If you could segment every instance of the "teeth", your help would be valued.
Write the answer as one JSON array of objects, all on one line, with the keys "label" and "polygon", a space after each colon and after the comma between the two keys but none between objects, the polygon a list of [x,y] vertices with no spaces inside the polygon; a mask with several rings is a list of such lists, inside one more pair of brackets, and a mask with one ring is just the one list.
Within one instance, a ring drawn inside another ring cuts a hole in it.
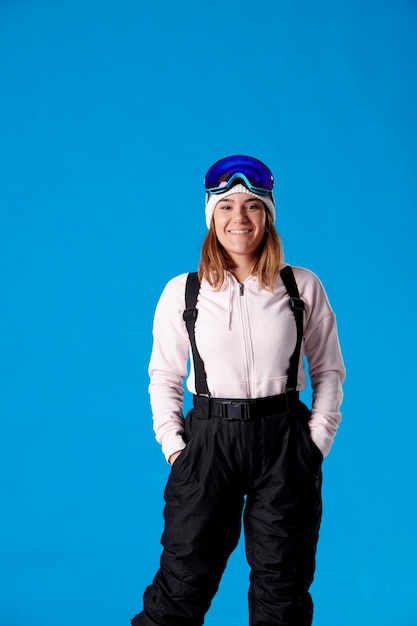
[{"label": "teeth", "polygon": [[250,233],[251,231],[250,229],[240,230],[236,229],[228,231],[231,233],[242,234]]}]

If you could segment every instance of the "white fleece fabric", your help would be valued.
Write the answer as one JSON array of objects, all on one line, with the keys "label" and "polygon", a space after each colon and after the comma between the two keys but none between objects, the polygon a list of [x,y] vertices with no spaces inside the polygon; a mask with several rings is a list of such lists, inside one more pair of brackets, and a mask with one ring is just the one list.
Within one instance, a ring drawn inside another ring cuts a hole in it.
[{"label": "white fleece fabric", "polygon": [[[217,292],[203,279],[197,304],[198,312],[195,328],[196,343],[206,371],[208,387],[212,397],[225,398],[260,398],[285,393],[289,363],[296,342],[296,327],[287,292],[279,276],[273,293],[261,288],[256,275],[248,277],[242,287],[232,274],[228,273],[223,287]],[[154,341],[149,367],[150,383],[149,387],[155,435],[167,460],[171,454],[186,447],[182,435],[184,426],[183,409],[183,380],[187,377],[186,386],[191,393],[195,393],[194,373],[188,335],[183,317],[187,273],[169,280],[162,294],[155,311],[153,331]],[[336,320],[321,282],[314,273],[303,268],[292,267],[301,297],[305,304],[303,339],[299,365],[297,390],[305,390],[306,376],[304,361],[306,355],[313,394],[310,427],[311,437],[324,456],[328,454],[341,419],[342,383],[346,375],[338,338]]]}]

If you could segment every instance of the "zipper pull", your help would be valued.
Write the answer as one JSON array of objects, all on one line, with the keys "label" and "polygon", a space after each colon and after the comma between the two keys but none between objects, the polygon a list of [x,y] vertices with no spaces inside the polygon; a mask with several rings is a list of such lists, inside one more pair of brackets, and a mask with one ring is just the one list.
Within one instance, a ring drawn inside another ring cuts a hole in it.
[{"label": "zipper pull", "polygon": [[245,284],[241,283],[240,282],[239,287],[240,296],[243,296],[244,294],[244,285]]}]

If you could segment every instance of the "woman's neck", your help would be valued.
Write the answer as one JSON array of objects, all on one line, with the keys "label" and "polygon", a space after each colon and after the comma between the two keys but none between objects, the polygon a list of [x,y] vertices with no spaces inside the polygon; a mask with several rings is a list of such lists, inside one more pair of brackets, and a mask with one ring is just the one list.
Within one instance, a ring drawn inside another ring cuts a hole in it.
[{"label": "woman's neck", "polygon": [[253,274],[253,262],[246,264],[240,264],[232,269],[231,272],[235,277],[239,283],[243,283],[247,278]]}]

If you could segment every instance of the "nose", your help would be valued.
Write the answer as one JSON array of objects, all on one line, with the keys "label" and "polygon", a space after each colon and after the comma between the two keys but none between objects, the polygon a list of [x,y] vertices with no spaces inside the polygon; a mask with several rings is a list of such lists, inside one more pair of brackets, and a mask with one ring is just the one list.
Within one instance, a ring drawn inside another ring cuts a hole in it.
[{"label": "nose", "polygon": [[235,207],[234,218],[234,220],[238,222],[244,221],[248,220],[244,204],[243,206],[239,206]]}]

